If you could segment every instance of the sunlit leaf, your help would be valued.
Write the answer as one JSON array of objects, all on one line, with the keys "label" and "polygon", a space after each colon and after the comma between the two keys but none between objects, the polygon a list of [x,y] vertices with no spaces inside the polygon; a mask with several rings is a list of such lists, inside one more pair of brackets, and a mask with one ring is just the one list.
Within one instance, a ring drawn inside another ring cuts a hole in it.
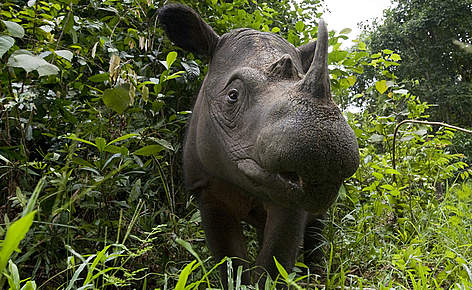
[{"label": "sunlit leaf", "polygon": [[27,54],[12,54],[8,61],[8,66],[15,67],[23,68],[27,73],[37,70],[40,76],[51,75],[57,74],[60,70],[56,66],[49,63],[42,58],[38,56]]},{"label": "sunlit leaf", "polygon": [[12,37],[4,35],[3,35],[1,36],[0,37],[0,58],[14,45],[15,41]]},{"label": "sunlit leaf", "polygon": [[13,223],[8,229],[4,240],[2,244],[2,248],[0,251],[0,273],[5,268],[10,257],[13,251],[17,249],[21,241],[24,237],[28,231],[32,224],[36,211],[32,211]]},{"label": "sunlit leaf", "polygon": [[155,145],[148,145],[141,148],[133,152],[133,154],[146,156],[157,155],[163,150],[165,149],[165,147],[161,145],[153,144]]},{"label": "sunlit leaf", "polygon": [[3,21],[10,35],[17,38],[23,38],[25,33],[25,32],[22,26],[17,23],[10,21]]},{"label": "sunlit leaf", "polygon": [[67,50],[58,50],[54,52],[59,56],[68,60],[68,61],[72,61],[73,55],[73,53],[71,51]]},{"label": "sunlit leaf", "polygon": [[382,94],[388,89],[387,82],[386,80],[380,80],[375,83],[375,86],[377,90],[380,94]]},{"label": "sunlit leaf", "polygon": [[303,30],[305,26],[306,25],[302,22],[304,21],[298,21],[295,26],[295,30],[296,28],[297,32],[301,33],[299,32],[303,32]]},{"label": "sunlit leaf", "polygon": [[348,34],[352,32],[352,29],[350,28],[346,28],[342,29],[339,33],[340,34]]}]

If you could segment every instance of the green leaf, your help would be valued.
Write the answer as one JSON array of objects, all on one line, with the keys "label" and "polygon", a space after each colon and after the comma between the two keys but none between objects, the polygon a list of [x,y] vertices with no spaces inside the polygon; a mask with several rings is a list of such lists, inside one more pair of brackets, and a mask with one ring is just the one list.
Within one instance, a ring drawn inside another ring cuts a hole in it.
[{"label": "green leaf", "polygon": [[18,247],[18,246],[28,231],[32,224],[36,210],[27,214],[18,220],[13,223],[8,229],[0,251],[0,273],[4,270],[11,255]]},{"label": "green leaf", "polygon": [[17,23],[10,21],[3,21],[10,35],[17,38],[23,38],[25,33],[25,32],[22,26]]},{"label": "green leaf", "polygon": [[400,55],[396,54],[392,54],[390,57],[393,61],[397,61],[401,60],[401,59]]},{"label": "green leaf", "polygon": [[348,34],[352,32],[352,29],[350,28],[346,28],[342,29],[339,33],[340,34]]},{"label": "green leaf", "polygon": [[102,74],[97,74],[89,77],[88,80],[92,82],[97,82],[95,83],[103,82],[109,80],[109,73],[100,73]]},{"label": "green leaf", "polygon": [[129,93],[128,89],[122,87],[118,87],[118,88],[109,89],[105,90],[102,97],[103,101],[107,107],[113,110],[119,114],[121,114],[125,111],[129,104],[130,100]]},{"label": "green leaf", "polygon": [[389,55],[393,53],[393,51],[389,49],[384,49],[381,51],[385,54],[388,54]]},{"label": "green leaf", "polygon": [[350,76],[348,76],[347,79],[349,83],[350,86],[353,86],[355,83],[357,79],[356,76],[352,75]]},{"label": "green leaf", "polygon": [[106,141],[105,139],[101,137],[97,137],[95,140],[96,147],[97,147],[100,152],[102,152],[104,149],[106,145]]},{"label": "green leaf", "polygon": [[387,168],[385,171],[385,173],[390,174],[400,175],[400,172],[392,168]]},{"label": "green leaf", "polygon": [[166,59],[166,64],[167,64],[166,68],[169,69],[170,69],[172,65],[175,61],[177,57],[177,52],[173,51],[172,51],[168,53]]},{"label": "green leaf", "polygon": [[95,147],[97,146],[92,142],[84,139],[79,138],[74,134],[69,135],[71,136],[66,136],[65,138],[81,142],[91,145]]},{"label": "green leaf", "polygon": [[358,49],[363,51],[367,50],[366,44],[364,42],[360,41],[358,44]]},{"label": "green leaf", "polygon": [[378,58],[382,56],[381,53],[374,53],[376,54],[372,54],[370,57],[374,59]]},{"label": "green leaf", "polygon": [[302,21],[298,21],[295,26],[295,30],[296,28],[297,32],[301,33],[299,32],[303,32],[303,30],[305,26],[305,25]]},{"label": "green leaf", "polygon": [[344,59],[348,54],[348,52],[343,50],[337,50],[332,52],[328,55],[329,61],[330,62],[339,62]]},{"label": "green leaf", "polygon": [[284,268],[277,260],[274,256],[273,258],[275,263],[278,270],[282,277],[286,280],[288,278],[288,274],[286,270]]},{"label": "green leaf", "polygon": [[155,141],[160,145],[162,145],[165,149],[169,150],[174,151],[174,148],[171,143],[166,140],[162,139],[152,139]]},{"label": "green leaf", "polygon": [[179,276],[178,282],[177,283],[175,287],[175,290],[184,290],[190,273],[195,269],[193,268],[194,264],[198,261],[194,260],[183,269]]},{"label": "green leaf", "polygon": [[11,55],[8,61],[8,66],[15,67],[23,68],[28,73],[32,71],[37,70],[40,76],[51,75],[58,74],[59,70],[56,66],[49,63],[43,59],[41,57],[25,53],[23,52],[16,53]]},{"label": "green leaf", "polygon": [[380,80],[375,83],[375,86],[377,90],[380,94],[383,94],[388,88],[386,80]]},{"label": "green leaf", "polygon": [[156,145],[148,145],[141,148],[133,152],[136,155],[150,156],[151,155],[158,155],[158,153],[165,149],[164,146],[154,144]]},{"label": "green leaf", "polygon": [[133,133],[131,134],[127,134],[117,138],[109,142],[107,145],[110,145],[116,142],[122,141],[124,140],[138,136],[140,135],[138,134]]},{"label": "green leaf", "polygon": [[368,140],[369,142],[374,143],[378,143],[383,141],[384,140],[384,136],[377,134],[372,134],[370,138]]},{"label": "green leaf", "polygon": [[71,51],[67,50],[58,50],[54,52],[59,56],[68,60],[69,62],[72,61],[73,55],[73,53]]},{"label": "green leaf", "polygon": [[39,194],[42,190],[46,183],[46,178],[44,175],[38,182],[30,198],[29,199],[27,204],[22,213],[22,217],[23,217],[32,212],[33,212],[33,208],[35,207]]},{"label": "green leaf", "polygon": [[3,35],[1,36],[0,37],[0,58],[14,45],[15,41],[12,37],[4,35]]},{"label": "green leaf", "polygon": [[11,289],[19,289],[20,282],[20,278],[17,266],[10,260],[9,261],[9,267],[8,265],[10,275],[12,276],[8,277],[8,281]]},{"label": "green leaf", "polygon": [[40,77],[42,76],[55,75],[59,73],[59,68],[56,66],[46,62],[45,64],[39,66],[36,70],[37,70]]},{"label": "green leaf", "polygon": [[92,276],[97,265],[104,257],[106,252],[110,247],[112,245],[108,245],[98,253],[92,263],[89,267],[86,278],[84,281],[83,286],[87,285],[89,282],[93,280]]}]

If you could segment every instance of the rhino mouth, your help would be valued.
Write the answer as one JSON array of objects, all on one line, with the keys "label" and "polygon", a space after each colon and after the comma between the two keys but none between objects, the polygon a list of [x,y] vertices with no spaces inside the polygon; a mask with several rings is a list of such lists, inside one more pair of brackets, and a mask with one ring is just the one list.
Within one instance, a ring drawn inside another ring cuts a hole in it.
[{"label": "rhino mouth", "polygon": [[261,167],[257,162],[252,159],[243,159],[238,162],[238,169],[242,172],[244,177],[243,184],[250,186],[245,189],[264,200],[273,202],[284,207],[296,209],[303,209],[314,214],[324,213],[334,201],[338,195],[338,191],[342,181],[334,179],[327,181],[321,181],[309,176],[303,176],[294,172],[272,172]]},{"label": "rhino mouth", "polygon": [[277,173],[271,172],[263,168],[255,161],[251,159],[243,159],[238,162],[238,168],[244,175],[247,178],[251,181],[252,189],[264,198],[289,207],[301,207],[300,202],[305,199],[306,194],[304,188],[304,183],[302,178],[295,172],[283,172]]},{"label": "rhino mouth", "polygon": [[282,173],[278,173],[278,178],[282,179],[284,182],[288,183],[293,186],[297,186],[298,187],[303,188],[303,181],[301,177],[295,172],[280,172]]}]

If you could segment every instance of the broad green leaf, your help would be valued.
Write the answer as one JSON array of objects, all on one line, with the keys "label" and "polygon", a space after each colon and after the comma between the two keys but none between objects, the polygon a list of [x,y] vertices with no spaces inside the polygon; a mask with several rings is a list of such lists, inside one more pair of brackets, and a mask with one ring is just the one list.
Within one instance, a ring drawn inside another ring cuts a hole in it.
[{"label": "broad green leaf", "polygon": [[17,23],[10,21],[3,21],[10,35],[17,38],[23,38],[25,33],[23,27]]},{"label": "broad green leaf", "polygon": [[401,60],[401,59],[400,55],[394,53],[394,55],[393,53],[390,57],[393,61],[397,61]]},{"label": "broad green leaf", "polygon": [[69,135],[71,136],[66,136],[65,138],[81,142],[91,145],[95,147],[97,146],[92,142],[81,138],[79,138],[74,134]]},{"label": "broad green leaf", "polygon": [[375,83],[375,86],[377,90],[380,94],[382,94],[388,89],[387,82],[386,80],[380,80]]},{"label": "broad green leaf", "polygon": [[27,281],[23,287],[22,286],[21,290],[36,290],[37,288],[36,282],[34,281]]},{"label": "broad green leaf", "polygon": [[372,54],[370,57],[374,59],[377,58],[381,57],[383,55],[380,53],[374,53],[376,54]]},{"label": "broad green leaf", "polygon": [[69,62],[72,61],[73,55],[73,53],[71,51],[67,50],[58,50],[54,52],[59,56],[68,60]]},{"label": "broad green leaf", "polygon": [[340,34],[348,34],[352,32],[352,29],[350,28],[346,28],[342,29],[339,33]]},{"label": "broad green leaf", "polygon": [[115,154],[117,153],[121,153],[123,152],[123,148],[127,149],[124,147],[120,147],[113,145],[106,145],[104,149],[104,151]]},{"label": "broad green leaf", "polygon": [[393,51],[389,49],[384,49],[381,51],[385,54],[388,54],[389,55],[393,53]]},{"label": "broad green leaf", "polygon": [[21,241],[24,237],[28,231],[32,224],[36,210],[27,214],[18,220],[13,223],[8,229],[0,251],[0,273],[4,270],[11,255],[18,247]]},{"label": "broad green leaf", "polygon": [[390,174],[400,175],[400,172],[392,168],[387,168],[385,171],[385,173]]},{"label": "broad green leaf", "polygon": [[11,289],[18,289],[20,284],[20,276],[16,264],[9,260],[9,265],[8,265],[10,276],[8,280]]},{"label": "broad green leaf", "polygon": [[102,152],[104,149],[106,145],[106,141],[105,139],[101,137],[97,137],[95,140],[96,147],[97,147],[100,152]]},{"label": "broad green leaf", "polygon": [[383,184],[385,185],[381,185],[380,187],[389,191],[392,191],[396,189],[396,188],[389,184]]},{"label": "broad green leaf", "polygon": [[23,68],[28,73],[32,71],[37,70],[40,76],[51,75],[56,74],[60,71],[56,66],[49,63],[40,57],[38,56],[27,54],[22,54],[19,53],[11,55],[8,61],[8,66],[15,67]]},{"label": "broad green leaf", "polygon": [[357,79],[354,75],[350,75],[352,76],[347,77],[347,79],[349,83],[350,86],[353,86],[355,83]]},{"label": "broad green leaf", "polygon": [[166,149],[173,151],[174,149],[174,148],[171,143],[166,140],[162,139],[158,139],[156,138],[152,140],[156,141],[159,145],[161,145]]},{"label": "broad green leaf", "polygon": [[366,44],[364,42],[360,41],[358,44],[358,49],[363,51],[367,50]]},{"label": "broad green leaf", "polygon": [[178,282],[177,283],[175,287],[175,290],[184,290],[189,276],[191,272],[192,272],[194,268],[193,269],[194,264],[198,261],[194,260],[183,269],[179,276]]},{"label": "broad green leaf", "polygon": [[337,50],[332,52],[328,55],[329,61],[330,62],[339,62],[345,58],[347,56],[348,52],[343,50]]},{"label": "broad green leaf", "polygon": [[170,69],[172,65],[175,61],[177,57],[177,52],[173,51],[172,51],[168,53],[166,59],[166,64],[167,64],[166,68],[169,69]]},{"label": "broad green leaf", "polygon": [[299,33],[302,32],[305,26],[305,25],[302,21],[298,21],[295,26],[295,28]]},{"label": "broad green leaf", "polygon": [[59,73],[59,68],[56,66],[49,63],[44,63],[46,64],[41,65],[36,69],[38,72],[39,76],[55,75]]},{"label": "broad green leaf", "polygon": [[126,88],[120,87],[116,88],[110,89],[105,90],[102,97],[103,101],[107,107],[111,109],[120,114],[121,114],[125,111],[128,106],[130,101],[129,92]]},{"label": "broad green leaf", "polygon": [[374,143],[378,143],[383,141],[384,140],[384,136],[377,134],[372,134],[370,138],[368,140],[369,142]]},{"label": "broad green leaf", "polygon": [[148,145],[141,148],[133,152],[136,155],[141,155],[145,156],[156,155],[160,152],[165,149],[164,146],[154,144],[156,145]]},{"label": "broad green leaf", "polygon": [[102,74],[97,74],[89,77],[88,80],[92,81],[93,82],[98,82],[96,83],[103,82],[109,80],[109,74],[107,73],[100,73]]},{"label": "broad green leaf", "polygon": [[286,270],[284,268],[277,260],[275,257],[273,257],[274,261],[279,272],[282,277],[286,280],[288,278],[288,274]]},{"label": "broad green leaf", "polygon": [[113,144],[113,143],[125,140],[131,138],[138,136],[140,135],[138,134],[133,133],[131,134],[127,134],[117,138],[109,142],[107,145]]},{"label": "broad green leaf", "polygon": [[72,162],[73,162],[80,165],[88,167],[94,167],[91,163],[79,157],[74,157],[72,158]]},{"label": "broad green leaf", "polygon": [[1,36],[0,37],[0,58],[14,45],[15,41],[12,37],[4,35],[3,35]]}]

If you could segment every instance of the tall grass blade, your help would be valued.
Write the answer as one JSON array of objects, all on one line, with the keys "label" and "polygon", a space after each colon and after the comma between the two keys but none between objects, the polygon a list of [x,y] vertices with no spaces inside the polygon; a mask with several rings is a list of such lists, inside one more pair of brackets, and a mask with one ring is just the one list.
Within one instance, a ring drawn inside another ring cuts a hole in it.
[{"label": "tall grass blade", "polygon": [[18,247],[18,246],[30,228],[32,224],[36,211],[32,211],[13,223],[8,229],[6,235],[5,239],[3,243],[2,248],[0,251],[0,273],[4,270],[11,255]]}]

